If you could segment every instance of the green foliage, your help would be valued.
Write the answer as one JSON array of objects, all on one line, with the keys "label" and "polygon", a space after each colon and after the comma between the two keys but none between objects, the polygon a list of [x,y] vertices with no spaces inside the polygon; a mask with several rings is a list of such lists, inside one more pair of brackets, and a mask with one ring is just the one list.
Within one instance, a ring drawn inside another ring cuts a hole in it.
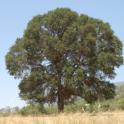
[{"label": "green foliage", "polygon": [[45,107],[46,114],[58,114],[57,106],[55,105],[52,105]]},{"label": "green foliage", "polygon": [[84,106],[87,104],[86,101],[82,100],[79,100],[73,103],[74,104],[69,104],[65,106],[65,112],[83,112],[82,108],[83,108],[85,112],[98,112],[113,111],[123,110],[122,111],[124,110],[124,96],[123,98],[124,94],[124,84],[117,84],[116,87],[116,94],[115,98],[108,100],[99,101],[98,103],[98,101],[92,104],[88,104],[90,105],[88,107]]},{"label": "green foliage", "polygon": [[77,101],[73,102],[75,103],[70,103],[66,105],[65,106],[64,112],[70,113],[71,112],[81,112],[81,109],[84,104],[85,104],[87,103],[83,100],[79,100]]},{"label": "green foliage", "polygon": [[19,112],[19,114],[26,116],[29,115],[35,115],[33,116],[39,115],[45,113],[46,113],[46,112],[43,106],[41,105],[29,105],[27,106],[22,108]]},{"label": "green foliage", "polygon": [[19,85],[20,93],[21,98],[28,101],[30,103],[37,103],[41,104],[46,103],[51,103],[58,102],[58,110],[63,111],[64,107],[64,103],[75,100],[78,97],[84,98],[87,102],[92,103],[99,99],[103,98],[106,99],[113,98],[115,94],[115,87],[108,81],[106,81],[106,77],[107,78],[111,79],[115,77],[115,67],[119,67],[123,63],[122,54],[122,44],[120,40],[115,36],[109,24],[97,19],[92,18],[85,15],[80,15],[73,11],[67,8],[57,8],[56,10],[50,11],[46,14],[36,16],[29,22],[22,38],[18,38],[15,43],[10,49],[6,56],[6,65],[10,75],[12,75],[16,78],[22,79]]},{"label": "green foliage", "polygon": [[118,98],[124,98],[124,84],[122,83],[123,84],[119,84],[115,87],[117,87],[116,90],[116,95],[117,93],[116,98],[120,99]]}]

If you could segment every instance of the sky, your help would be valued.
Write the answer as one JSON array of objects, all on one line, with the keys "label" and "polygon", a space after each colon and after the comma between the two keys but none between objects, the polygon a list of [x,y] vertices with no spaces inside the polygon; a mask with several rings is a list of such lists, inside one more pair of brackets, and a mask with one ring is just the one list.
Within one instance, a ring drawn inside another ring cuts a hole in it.
[{"label": "sky", "polygon": [[[27,24],[32,18],[32,17],[37,15],[46,13],[50,10],[51,10],[62,7],[66,7],[71,9],[79,13],[86,14],[92,17],[96,18],[101,19],[105,22],[109,22],[116,35],[120,38],[120,39],[124,44],[124,0],[0,0],[0,108],[8,106],[12,107],[17,106],[21,107],[25,105],[25,102],[20,99],[18,93],[19,95],[18,83],[19,85],[19,80],[15,79],[13,78],[15,77],[10,76],[6,68],[5,63],[5,56],[10,47],[14,44],[17,37],[22,37],[23,33],[26,28]],[[118,69],[116,69],[117,75],[113,82],[120,82],[124,81],[124,66],[122,66]]]}]

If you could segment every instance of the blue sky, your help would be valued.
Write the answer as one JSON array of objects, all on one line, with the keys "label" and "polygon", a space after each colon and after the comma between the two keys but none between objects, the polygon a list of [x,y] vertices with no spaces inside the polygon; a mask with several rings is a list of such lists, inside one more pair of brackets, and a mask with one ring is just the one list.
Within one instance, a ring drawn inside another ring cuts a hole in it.
[{"label": "blue sky", "polygon": [[[16,80],[11,76],[8,73],[5,66],[5,56],[10,47],[14,44],[15,40],[17,37],[21,37],[26,26],[29,20],[31,20],[33,16],[40,14],[43,14],[50,10],[54,9],[58,7],[67,7],[80,13],[88,14],[90,16],[104,20],[105,22],[109,22],[116,35],[123,41],[124,41],[124,13],[123,15],[124,9],[124,0],[0,0],[0,42],[1,46],[0,51],[0,109],[1,107],[12,106],[22,106],[26,103],[20,99],[18,95],[19,91],[18,88],[19,80]],[[124,71],[124,66],[121,66],[120,68],[116,70],[117,74],[116,78],[113,81],[115,82],[124,81],[124,75],[123,77]]]}]

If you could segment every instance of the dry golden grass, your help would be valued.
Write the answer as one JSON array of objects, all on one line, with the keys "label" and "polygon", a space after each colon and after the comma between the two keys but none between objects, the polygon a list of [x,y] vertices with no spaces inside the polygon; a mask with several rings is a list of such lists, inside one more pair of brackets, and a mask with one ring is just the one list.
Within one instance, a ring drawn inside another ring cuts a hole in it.
[{"label": "dry golden grass", "polygon": [[84,113],[66,114],[52,115],[48,116],[44,116],[34,117],[30,116],[26,117],[17,116],[1,117],[0,118],[0,124],[124,124],[124,112],[107,112],[105,113],[100,113],[94,114],[96,113],[92,114]]}]

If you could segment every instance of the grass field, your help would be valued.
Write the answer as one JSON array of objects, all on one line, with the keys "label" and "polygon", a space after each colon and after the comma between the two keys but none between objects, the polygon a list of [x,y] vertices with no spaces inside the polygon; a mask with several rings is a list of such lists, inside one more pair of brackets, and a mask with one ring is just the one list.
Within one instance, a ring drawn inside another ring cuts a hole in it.
[{"label": "grass field", "polygon": [[96,113],[98,114],[92,113],[93,114],[83,113],[68,114],[64,113],[66,114],[52,115],[47,116],[49,115],[47,115],[35,117],[31,116],[26,117],[18,116],[1,117],[0,118],[0,124],[124,124],[124,112],[108,112],[104,113]]}]

